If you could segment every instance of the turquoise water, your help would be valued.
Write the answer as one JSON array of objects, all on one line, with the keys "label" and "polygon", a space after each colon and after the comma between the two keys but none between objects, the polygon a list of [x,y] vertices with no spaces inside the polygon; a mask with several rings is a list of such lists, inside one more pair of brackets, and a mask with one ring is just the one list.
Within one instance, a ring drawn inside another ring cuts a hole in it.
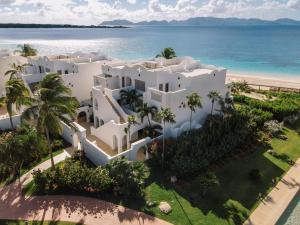
[{"label": "turquoise water", "polygon": [[14,49],[17,44],[26,43],[32,44],[38,49],[41,54],[51,54],[64,53],[76,51],[95,51],[99,50],[110,56],[126,59],[146,58],[150,58],[154,56],[162,49],[169,46],[173,47],[179,55],[190,55],[204,63],[210,64],[214,64],[225,67],[232,71],[245,71],[253,73],[264,73],[283,75],[300,76],[300,27],[279,26],[227,27],[147,27],[135,27],[127,29],[0,29],[0,48],[7,48]]},{"label": "turquoise water", "polygon": [[299,192],[292,201],[287,208],[284,213],[276,224],[277,225],[300,225],[300,192]]}]

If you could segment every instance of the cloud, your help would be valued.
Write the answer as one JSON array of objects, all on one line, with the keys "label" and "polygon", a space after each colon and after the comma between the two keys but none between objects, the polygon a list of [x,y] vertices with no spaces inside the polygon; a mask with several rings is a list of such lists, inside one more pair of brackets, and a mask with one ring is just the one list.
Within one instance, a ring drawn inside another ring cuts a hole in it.
[{"label": "cloud", "polygon": [[[126,19],[134,21],[147,20],[171,20],[175,19],[180,20],[186,19],[190,17],[205,16],[228,17],[243,17],[245,18],[256,17],[264,19],[275,19],[281,17],[287,17],[296,19],[300,19],[300,0],[202,0],[176,0],[172,1],[160,0],[61,0],[57,1],[51,0],[0,0],[0,22],[42,23],[58,23],[81,24],[98,24],[102,21],[106,20],[121,19]],[[126,1],[129,4],[121,4]]]},{"label": "cloud", "polygon": [[290,8],[296,9],[300,9],[300,0],[289,0],[287,3],[287,7]]},{"label": "cloud", "polygon": [[128,0],[126,1],[130,4],[136,4],[136,0]]}]

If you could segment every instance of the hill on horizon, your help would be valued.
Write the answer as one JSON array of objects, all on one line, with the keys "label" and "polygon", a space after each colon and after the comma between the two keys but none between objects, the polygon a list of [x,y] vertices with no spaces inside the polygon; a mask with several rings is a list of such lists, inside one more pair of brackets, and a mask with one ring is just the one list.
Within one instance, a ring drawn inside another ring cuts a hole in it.
[{"label": "hill on horizon", "polygon": [[300,21],[292,20],[294,19],[283,18],[271,21],[267,20],[263,20],[254,18],[249,19],[233,18],[226,18],[206,17],[197,17],[193,18],[190,18],[186,20],[175,20],[169,21],[163,20],[159,21],[155,20],[149,21],[134,22],[127,20],[123,20],[119,19],[110,21],[104,21],[99,25],[121,25],[125,26],[136,25],[140,25],[163,26],[247,26],[270,25],[277,25],[296,26],[300,26]]}]

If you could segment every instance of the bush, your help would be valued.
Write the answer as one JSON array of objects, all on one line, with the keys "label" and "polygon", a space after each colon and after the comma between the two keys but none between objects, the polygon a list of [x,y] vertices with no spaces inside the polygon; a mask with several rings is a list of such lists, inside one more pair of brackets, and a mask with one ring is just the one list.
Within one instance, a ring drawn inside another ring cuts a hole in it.
[{"label": "bush", "polygon": [[238,112],[234,112],[231,116],[226,117],[218,116],[219,115],[210,116],[203,125],[202,129],[188,132],[180,136],[175,143],[168,148],[168,157],[166,157],[166,163],[173,171],[176,175],[181,176],[191,173],[196,173],[206,167],[211,163],[216,161],[229,154],[233,154],[237,151],[240,151],[240,147],[251,143],[256,135],[257,128],[255,124],[250,123],[249,115],[243,115]]},{"label": "bush", "polygon": [[122,195],[126,197],[137,197],[143,194],[144,183],[146,176],[146,169],[143,163],[139,162],[131,162],[124,158],[119,158],[106,165],[107,170],[108,169],[110,177],[112,178],[114,187],[114,193],[118,195]]},{"label": "bush", "polygon": [[229,221],[231,221],[230,225],[231,224],[241,224],[248,218],[249,214],[249,210],[244,207],[243,205],[238,202],[234,200],[230,199],[223,205],[229,215]]},{"label": "bush", "polygon": [[115,160],[111,163],[104,167],[89,168],[86,164],[81,161],[73,159],[67,159],[59,168],[58,166],[53,170],[47,170],[43,172],[39,170],[33,172],[34,181],[37,187],[37,190],[41,193],[62,193],[66,192],[87,193],[104,193],[112,190],[118,195],[122,195],[126,197],[139,197],[143,192],[144,182],[146,173],[144,164],[137,162],[130,162],[125,158]]},{"label": "bush", "polygon": [[261,175],[260,170],[256,169],[252,169],[249,173],[250,180],[251,179],[254,181],[259,181],[261,179]]},{"label": "bush", "polygon": [[199,188],[202,193],[202,196],[206,195],[207,191],[212,187],[219,184],[219,182],[215,174],[211,172],[207,172],[207,173],[202,174],[197,177],[196,180],[196,184],[197,184]]},{"label": "bush", "polygon": [[277,122],[279,121],[273,120],[271,121],[269,121],[264,124],[264,129],[273,137],[277,137],[282,133],[283,125],[284,124]]}]

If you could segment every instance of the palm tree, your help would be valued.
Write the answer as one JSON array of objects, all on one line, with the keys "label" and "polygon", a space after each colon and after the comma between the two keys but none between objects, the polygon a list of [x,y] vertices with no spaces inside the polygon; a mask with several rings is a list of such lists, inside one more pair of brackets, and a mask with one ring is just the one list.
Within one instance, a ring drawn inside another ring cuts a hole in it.
[{"label": "palm tree", "polygon": [[161,107],[160,111],[158,113],[158,117],[162,120],[163,124],[163,144],[162,161],[162,169],[164,165],[164,160],[165,144],[165,124],[168,123],[175,123],[175,114],[172,113],[170,108],[165,108]]},{"label": "palm tree", "polygon": [[125,103],[125,104],[129,104],[131,109],[134,110],[135,110],[135,106],[139,99],[142,95],[138,93],[135,89],[128,89],[126,90],[124,89],[120,91],[120,95],[121,101]]},{"label": "palm tree", "polygon": [[127,135],[127,148],[129,149],[131,146],[130,141],[131,137],[130,130],[131,126],[133,126],[137,123],[136,120],[135,116],[133,115],[129,115],[128,118],[128,124],[126,128],[124,130]]},{"label": "palm tree", "polygon": [[191,95],[186,96],[187,100],[187,104],[190,109],[190,129],[191,131],[192,121],[192,115],[194,111],[195,113],[197,107],[198,108],[202,108],[201,98],[198,94],[194,92],[195,93],[189,94]]},{"label": "palm tree", "polygon": [[5,75],[5,76],[9,75],[10,77],[9,79],[17,78],[18,76],[19,75],[24,72],[25,68],[25,67],[30,66],[32,65],[27,63],[23,64],[18,64],[18,65],[15,63],[13,63],[10,65],[11,69],[6,72]]},{"label": "palm tree", "polygon": [[147,117],[148,123],[149,123],[149,127],[151,127],[150,116],[149,116],[150,114],[153,118],[154,116],[158,111],[157,107],[155,106],[148,106],[147,102],[146,104],[145,102],[143,105],[137,108],[137,112],[138,112],[142,122],[143,122],[143,118],[146,117]]},{"label": "palm tree", "polygon": [[19,50],[15,50],[14,53],[20,53],[21,55],[21,56],[25,57],[32,56],[36,56],[37,54],[37,50],[32,47],[32,46],[28,44],[25,44],[21,45],[16,46],[21,49]]},{"label": "palm tree", "polygon": [[22,79],[18,78],[14,78],[12,79],[7,81],[5,86],[6,92],[5,102],[7,110],[9,116],[12,130],[14,127],[12,119],[12,108],[15,103],[15,105],[17,110],[20,111],[22,105],[23,106],[27,106],[31,105],[32,101],[32,99],[30,96],[29,90],[26,87]]},{"label": "palm tree", "polygon": [[156,58],[161,57],[165,58],[166,59],[170,59],[176,57],[176,53],[173,48],[169,47],[167,48],[165,48],[161,53],[156,56]]},{"label": "palm tree", "polygon": [[36,99],[36,104],[30,108],[30,112],[34,112],[38,115],[37,124],[37,130],[45,135],[47,140],[49,153],[51,160],[51,165],[54,170],[54,162],[52,152],[52,146],[50,138],[50,134],[55,135],[60,134],[62,131],[61,121],[74,129],[77,129],[73,123],[76,117],[76,109],[78,108],[79,104],[77,100],[71,96],[71,90],[64,85],[60,75],[56,74],[47,74],[38,86],[37,92],[35,93]]},{"label": "palm tree", "polygon": [[218,91],[210,91],[208,95],[207,95],[208,97],[211,101],[212,106],[211,109],[211,115],[212,115],[214,107],[214,103],[220,98],[220,95]]}]

